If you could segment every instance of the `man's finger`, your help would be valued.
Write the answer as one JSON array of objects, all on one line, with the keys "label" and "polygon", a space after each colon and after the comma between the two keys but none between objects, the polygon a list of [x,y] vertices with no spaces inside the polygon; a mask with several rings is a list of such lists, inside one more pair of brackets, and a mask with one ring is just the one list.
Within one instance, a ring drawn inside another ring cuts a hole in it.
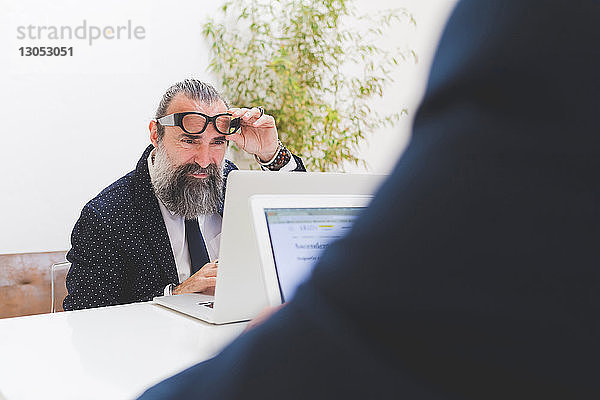
[{"label": "man's finger", "polygon": [[212,271],[217,271],[217,264],[207,263],[201,268],[192,275],[191,277],[198,278],[202,278],[206,276],[210,276],[207,274]]},{"label": "man's finger", "polygon": [[247,124],[251,124],[255,121],[261,116],[261,110],[255,107],[245,112],[241,117],[242,121],[246,123]]},{"label": "man's finger", "polygon": [[210,263],[205,265],[209,268],[207,269],[215,269],[215,271],[218,267],[218,264],[214,263]]},{"label": "man's finger", "polygon": [[228,111],[231,113],[234,118],[240,117],[248,111],[250,110],[246,108],[230,108]]},{"label": "man's finger", "polygon": [[274,127],[275,125],[275,121],[273,117],[269,115],[264,114],[259,118],[251,125],[254,127]]},{"label": "man's finger", "polygon": [[203,275],[203,278],[206,278],[213,277],[213,278],[217,276],[217,271],[215,268],[214,270],[210,270],[206,271]]},{"label": "man's finger", "polygon": [[208,263],[200,270],[205,271],[210,271],[214,270],[215,272],[218,268],[218,266],[216,264],[212,263]]},{"label": "man's finger", "polygon": [[202,278],[195,282],[194,286],[193,291],[197,293],[206,291],[207,290],[214,289],[216,286],[216,278],[212,277],[207,277],[209,278]]},{"label": "man's finger", "polygon": [[205,284],[205,288],[215,287],[216,285],[216,277],[208,277],[203,279],[203,283]]},{"label": "man's finger", "polygon": [[198,278],[201,279],[207,277],[216,277],[217,275],[217,269],[204,269],[198,274]]}]

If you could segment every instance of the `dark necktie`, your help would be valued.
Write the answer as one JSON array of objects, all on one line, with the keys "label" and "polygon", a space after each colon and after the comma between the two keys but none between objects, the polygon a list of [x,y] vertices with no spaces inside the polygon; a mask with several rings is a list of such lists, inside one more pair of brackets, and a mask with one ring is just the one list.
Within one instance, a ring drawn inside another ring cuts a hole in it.
[{"label": "dark necktie", "polygon": [[191,261],[191,274],[193,274],[209,262],[209,258],[203,237],[202,237],[197,219],[191,219],[189,220],[185,220],[185,234]]}]

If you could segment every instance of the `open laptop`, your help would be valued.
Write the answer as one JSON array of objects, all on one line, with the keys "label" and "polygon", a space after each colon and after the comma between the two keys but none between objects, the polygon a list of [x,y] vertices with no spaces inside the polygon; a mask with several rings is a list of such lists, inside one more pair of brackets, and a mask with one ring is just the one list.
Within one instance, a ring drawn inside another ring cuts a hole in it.
[{"label": "open laptop", "polygon": [[233,171],[228,175],[223,217],[217,280],[214,296],[199,294],[187,294],[175,296],[164,296],[153,298],[156,303],[214,324],[221,324],[249,320],[269,304],[266,293],[258,248],[256,244],[255,233],[251,220],[250,197],[259,194],[280,194],[295,195],[318,194],[364,195],[373,194],[385,176],[372,174],[356,174],[297,172]]},{"label": "open laptop", "polygon": [[345,235],[351,228],[354,221],[369,203],[373,196],[343,195],[301,195],[297,196],[281,195],[259,195],[251,197],[251,206],[258,248],[260,255],[268,305],[278,305],[290,300],[294,295],[298,286],[308,278],[324,250],[334,241]]}]

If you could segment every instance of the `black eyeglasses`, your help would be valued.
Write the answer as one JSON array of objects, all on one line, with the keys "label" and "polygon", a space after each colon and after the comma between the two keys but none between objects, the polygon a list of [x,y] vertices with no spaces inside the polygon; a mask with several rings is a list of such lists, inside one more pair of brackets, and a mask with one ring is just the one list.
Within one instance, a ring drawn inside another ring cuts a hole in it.
[{"label": "black eyeglasses", "polygon": [[231,114],[227,113],[223,113],[212,116],[197,112],[181,112],[167,115],[156,120],[157,122],[163,126],[178,126],[185,132],[189,134],[200,134],[204,132],[208,126],[208,124],[212,122],[218,132],[224,135],[229,135],[233,134],[239,130],[241,126],[241,122],[240,118],[233,118]]}]

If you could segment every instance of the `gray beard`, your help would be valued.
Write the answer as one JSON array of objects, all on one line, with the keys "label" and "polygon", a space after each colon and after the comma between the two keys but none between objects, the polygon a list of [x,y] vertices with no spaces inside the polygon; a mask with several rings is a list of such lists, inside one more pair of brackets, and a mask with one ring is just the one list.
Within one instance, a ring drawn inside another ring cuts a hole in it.
[{"label": "gray beard", "polygon": [[[168,210],[187,219],[193,219],[203,214],[218,214],[223,201],[223,175],[222,168],[213,163],[204,168],[195,163],[173,166],[163,146],[159,141],[154,158],[154,166],[151,176],[152,185],[156,195],[163,203]],[[203,179],[195,178],[189,174],[207,173],[208,177]]]}]

